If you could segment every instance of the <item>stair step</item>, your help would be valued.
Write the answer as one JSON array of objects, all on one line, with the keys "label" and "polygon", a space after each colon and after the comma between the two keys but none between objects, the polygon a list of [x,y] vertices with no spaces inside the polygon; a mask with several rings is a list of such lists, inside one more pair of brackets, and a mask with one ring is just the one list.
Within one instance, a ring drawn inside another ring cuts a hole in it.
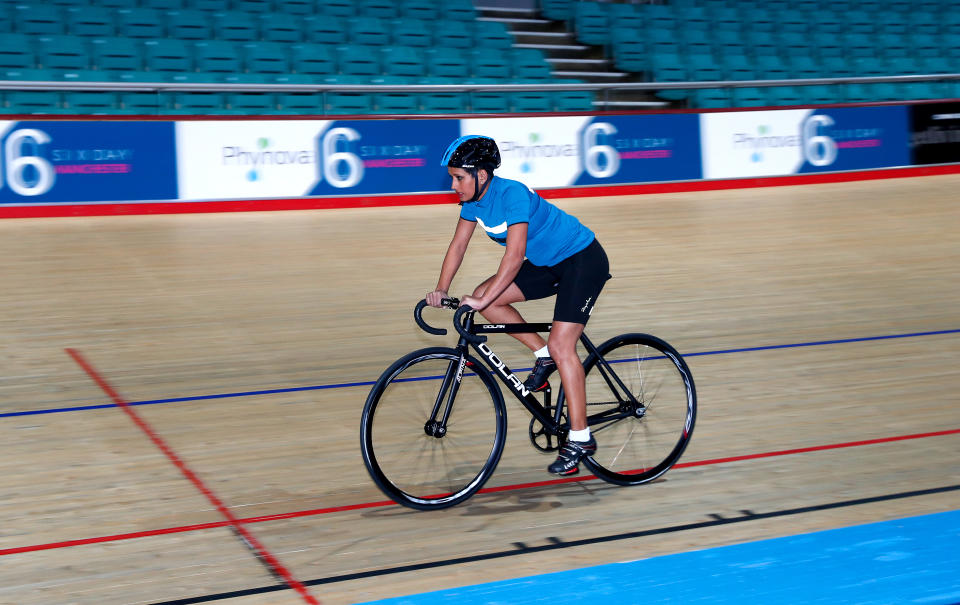
[{"label": "stair step", "polygon": [[591,103],[596,107],[623,108],[637,108],[644,107],[648,108],[653,107],[665,107],[669,105],[669,102],[659,101],[611,101],[595,100]]},{"label": "stair step", "polygon": [[575,39],[574,33],[566,32],[555,32],[537,31],[515,30],[511,32],[514,36],[548,37],[551,38],[558,38]]},{"label": "stair step", "polygon": [[563,51],[585,51],[590,49],[590,46],[582,45],[544,44],[516,43],[511,46],[514,48],[529,48],[543,50],[548,52],[552,50]]},{"label": "stair step", "polygon": [[547,57],[547,61],[554,64],[561,63],[571,65],[590,65],[601,66],[610,64],[608,59],[597,59],[575,58],[569,58]]},{"label": "stair step", "polygon": [[538,13],[537,9],[533,8],[515,7],[487,6],[475,6],[475,9],[479,12],[483,13],[487,12],[514,13],[533,15]]},{"label": "stair step", "polygon": [[557,71],[552,71],[552,75],[559,77],[591,77],[607,79],[615,79],[624,78],[630,74],[623,72],[610,72],[588,71],[573,71],[559,70]]},{"label": "stair step", "polygon": [[538,25],[548,25],[552,23],[551,21],[542,19],[517,17],[481,17],[476,19],[478,21],[493,22],[499,22],[507,24]]}]

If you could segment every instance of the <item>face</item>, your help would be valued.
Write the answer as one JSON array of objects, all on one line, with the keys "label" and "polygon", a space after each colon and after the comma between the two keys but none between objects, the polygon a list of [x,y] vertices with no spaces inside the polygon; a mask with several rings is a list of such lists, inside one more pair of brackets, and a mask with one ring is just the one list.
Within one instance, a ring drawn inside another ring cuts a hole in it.
[{"label": "face", "polygon": [[[452,179],[452,183],[451,187],[456,193],[461,203],[471,199],[475,195],[476,191],[475,180],[470,172],[462,168],[448,167],[448,172]],[[482,187],[486,179],[486,173],[483,169],[478,172],[479,185]]]}]

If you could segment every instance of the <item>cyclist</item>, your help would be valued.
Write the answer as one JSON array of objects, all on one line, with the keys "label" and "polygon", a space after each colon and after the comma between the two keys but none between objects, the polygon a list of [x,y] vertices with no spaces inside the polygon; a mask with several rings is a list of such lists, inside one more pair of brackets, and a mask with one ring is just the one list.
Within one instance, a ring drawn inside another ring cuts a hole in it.
[{"label": "cyclist", "polygon": [[489,321],[496,323],[525,323],[513,303],[557,295],[549,343],[536,333],[511,334],[534,352],[536,365],[523,384],[531,391],[540,391],[548,387],[548,378],[554,370],[558,370],[566,395],[571,430],[555,461],[548,468],[549,472],[561,475],[577,474],[582,457],[595,453],[597,445],[586,422],[585,380],[582,364],[576,350],[577,343],[605,282],[610,278],[608,260],[593,232],[581,224],[579,220],[546,201],[522,183],[493,175],[501,163],[499,150],[494,140],[486,136],[467,135],[453,141],[444,154],[441,165],[446,167],[461,205],[460,216],[451,242],[445,255],[436,289],[425,296],[426,303],[439,308],[461,263],[475,227],[479,224],[489,237],[506,248],[497,272],[478,286],[471,295],[463,296],[461,302],[480,312]]}]

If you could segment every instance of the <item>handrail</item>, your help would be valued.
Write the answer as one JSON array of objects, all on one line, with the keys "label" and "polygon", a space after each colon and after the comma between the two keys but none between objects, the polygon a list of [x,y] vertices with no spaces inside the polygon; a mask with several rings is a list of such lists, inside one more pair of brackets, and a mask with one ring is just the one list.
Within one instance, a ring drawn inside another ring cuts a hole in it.
[{"label": "handrail", "polygon": [[696,89],[820,85],[862,83],[904,83],[945,80],[960,80],[960,73],[944,74],[919,74],[884,76],[851,76],[847,77],[762,80],[731,80],[676,82],[567,83],[487,84],[421,84],[417,85],[379,84],[281,84],[166,82],[79,82],[12,80],[0,80],[0,90],[40,90],[160,92],[165,91],[216,92],[471,92],[494,91],[595,91]]}]

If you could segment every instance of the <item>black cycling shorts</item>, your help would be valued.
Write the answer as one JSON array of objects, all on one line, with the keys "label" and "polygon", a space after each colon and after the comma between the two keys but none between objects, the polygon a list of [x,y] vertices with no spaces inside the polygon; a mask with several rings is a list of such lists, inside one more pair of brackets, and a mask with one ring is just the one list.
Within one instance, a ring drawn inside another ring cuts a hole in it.
[{"label": "black cycling shorts", "polygon": [[610,277],[608,259],[601,245],[595,238],[586,248],[553,266],[536,266],[528,260],[524,261],[514,281],[523,294],[526,300],[535,300],[557,295],[553,320],[573,323],[586,324],[598,297],[606,282]]}]

